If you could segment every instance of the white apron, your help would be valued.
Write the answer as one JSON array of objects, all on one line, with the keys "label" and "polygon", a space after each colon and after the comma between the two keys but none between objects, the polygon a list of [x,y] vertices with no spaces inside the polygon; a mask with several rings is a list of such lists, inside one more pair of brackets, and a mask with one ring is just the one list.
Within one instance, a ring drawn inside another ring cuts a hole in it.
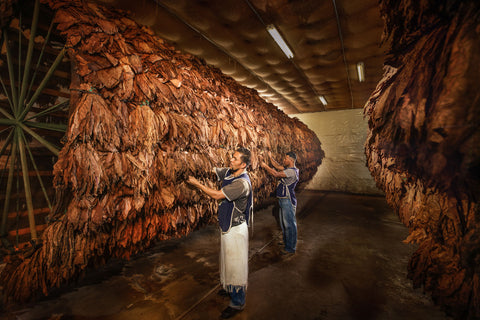
[{"label": "white apron", "polygon": [[248,278],[248,228],[245,222],[237,226],[233,227],[226,233],[221,233],[220,260],[220,280],[223,287],[226,291],[230,292],[233,290],[233,286],[241,287],[246,290]]}]

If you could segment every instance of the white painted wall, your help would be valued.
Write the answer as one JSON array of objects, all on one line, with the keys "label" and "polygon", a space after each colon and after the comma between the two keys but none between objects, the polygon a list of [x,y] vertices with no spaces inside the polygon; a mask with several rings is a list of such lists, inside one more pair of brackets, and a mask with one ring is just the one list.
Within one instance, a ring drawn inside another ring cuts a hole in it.
[{"label": "white painted wall", "polygon": [[366,166],[366,159],[364,151],[364,146],[367,135],[368,124],[367,119],[363,119],[363,109],[346,110],[312,113],[295,114],[290,116],[298,118],[316,133],[322,144],[322,148],[325,152],[325,157],[316,174],[306,188],[313,190],[322,190],[346,192],[365,194],[384,194],[381,190],[376,187],[374,180]]}]

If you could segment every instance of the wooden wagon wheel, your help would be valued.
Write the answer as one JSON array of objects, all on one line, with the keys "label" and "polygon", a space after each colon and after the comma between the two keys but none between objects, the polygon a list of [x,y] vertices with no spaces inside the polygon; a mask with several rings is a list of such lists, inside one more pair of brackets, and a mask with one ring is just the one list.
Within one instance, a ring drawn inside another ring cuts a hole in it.
[{"label": "wooden wagon wheel", "polygon": [[[7,217],[15,214],[19,216],[22,211],[27,213],[31,241],[34,246],[38,244],[38,237],[34,212],[38,203],[46,204],[51,211],[52,201],[46,189],[51,188],[51,182],[46,184],[41,175],[48,171],[51,176],[53,164],[59,152],[59,142],[66,129],[66,118],[58,118],[57,113],[68,106],[67,94],[59,97],[48,91],[50,86],[59,66],[65,58],[64,44],[53,41],[53,18],[44,25],[45,15],[38,0],[34,4],[30,1],[19,1],[14,16],[9,25],[3,27],[1,36],[2,52],[0,70],[1,93],[3,98],[0,104],[0,156],[2,167],[0,171],[0,192],[5,196],[2,211],[0,230],[3,245],[11,248],[10,242],[6,241],[8,233],[7,226]],[[41,188],[44,198],[40,201],[32,194]],[[22,27],[22,19],[31,20],[30,29]],[[45,152],[55,159],[45,164]],[[32,180],[39,187],[32,191]]]}]

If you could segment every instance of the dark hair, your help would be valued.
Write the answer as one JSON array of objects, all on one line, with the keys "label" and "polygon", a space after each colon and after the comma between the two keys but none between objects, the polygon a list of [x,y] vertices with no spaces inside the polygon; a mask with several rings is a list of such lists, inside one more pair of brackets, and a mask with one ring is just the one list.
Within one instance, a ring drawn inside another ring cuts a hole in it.
[{"label": "dark hair", "polygon": [[247,168],[250,164],[251,158],[251,153],[248,149],[241,147],[239,147],[236,151],[240,153],[241,153],[241,158],[242,162],[244,162],[247,166]]},{"label": "dark hair", "polygon": [[297,160],[297,156],[296,156],[295,152],[291,151],[289,152],[287,152],[286,155],[287,155],[293,159],[295,161]]}]

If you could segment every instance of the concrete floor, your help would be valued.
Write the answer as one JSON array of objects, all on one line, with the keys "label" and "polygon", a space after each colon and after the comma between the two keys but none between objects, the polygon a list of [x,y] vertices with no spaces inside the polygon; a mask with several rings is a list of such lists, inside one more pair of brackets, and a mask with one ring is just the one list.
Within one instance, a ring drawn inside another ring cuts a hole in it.
[{"label": "concrete floor", "polygon": [[[299,238],[296,256],[285,258],[279,255],[281,232],[272,213],[272,208],[256,212],[253,235],[250,241],[250,270],[246,309],[233,319],[399,319],[420,320],[449,319],[420,289],[414,290],[406,276],[408,259],[416,247],[402,243],[408,232],[385,202],[385,198],[305,191],[299,195],[299,207],[297,213]],[[228,305],[228,299],[217,296],[219,236],[217,226],[209,226],[185,238],[162,242],[147,252],[127,262],[113,261],[102,269],[91,271],[75,286],[59,290],[47,299],[4,314],[0,319],[89,319],[104,320],[183,319],[187,320],[218,319],[221,311]]]}]

